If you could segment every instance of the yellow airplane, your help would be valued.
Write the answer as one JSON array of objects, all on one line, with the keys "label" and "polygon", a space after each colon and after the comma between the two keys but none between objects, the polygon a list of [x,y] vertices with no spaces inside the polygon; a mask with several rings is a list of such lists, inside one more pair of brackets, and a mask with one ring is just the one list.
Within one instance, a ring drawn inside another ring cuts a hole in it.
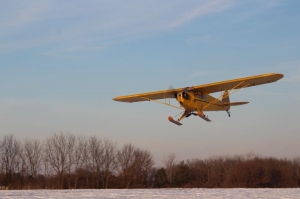
[{"label": "yellow airplane", "polygon": [[[283,78],[284,74],[272,73],[269,74],[263,74],[255,76],[252,76],[224,81],[201,85],[182,88],[164,90],[130,95],[116,97],[112,100],[123,102],[129,102],[152,101],[169,106],[180,109],[184,110],[182,115],[178,120],[174,120],[171,116],[168,117],[169,121],[173,123],[179,125],[183,124],[179,122],[184,118],[193,115],[198,116],[207,121],[211,121],[204,113],[204,111],[226,111],[230,118],[230,114],[229,110],[231,106],[236,106],[246,104],[250,102],[230,102],[229,96],[238,91],[244,88],[249,87],[255,86],[263,84],[271,83]],[[175,106],[170,103],[170,98],[175,98],[179,102],[180,106]],[[210,93],[221,92],[221,96],[217,98],[211,97]],[[159,100],[165,100],[163,101],[157,101]]]}]

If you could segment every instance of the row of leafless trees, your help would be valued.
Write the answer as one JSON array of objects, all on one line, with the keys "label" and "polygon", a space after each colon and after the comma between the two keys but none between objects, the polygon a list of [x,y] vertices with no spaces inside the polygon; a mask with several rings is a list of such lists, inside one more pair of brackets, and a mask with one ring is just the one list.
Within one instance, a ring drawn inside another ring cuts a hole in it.
[{"label": "row of leafless trees", "polygon": [[18,140],[12,135],[4,136],[1,141],[0,154],[0,182],[1,187],[6,187],[10,189],[22,189],[51,188],[59,189],[68,188],[128,188],[134,185],[141,187],[148,187],[148,176],[153,168],[154,162],[150,152],[135,147],[131,144],[124,145],[121,149],[117,149],[116,143],[107,139],[100,139],[94,136],[88,138],[66,133],[59,133],[51,136],[44,141],[27,139],[22,142]]},{"label": "row of leafless trees", "polygon": [[169,155],[163,159],[164,167],[158,168],[154,168],[154,163],[153,158],[150,152],[136,147],[131,144],[126,144],[119,149],[114,141],[106,139],[100,139],[94,136],[87,137],[77,136],[67,133],[54,134],[42,141],[35,139],[26,139],[22,141],[17,139],[12,135],[5,135],[0,141],[0,187],[11,189],[71,189],[83,188],[87,189],[91,188],[95,189],[104,188],[152,188],[175,187],[293,187],[300,186],[300,158],[296,158],[292,160],[286,159],[264,158],[251,154],[230,157],[222,156],[202,160],[198,159],[177,162],[174,154]]},{"label": "row of leafless trees", "polygon": [[298,157],[291,160],[287,159],[280,159],[272,157],[267,157],[263,158],[257,155],[250,153],[242,156],[238,155],[232,157],[226,156],[220,156],[202,160],[200,159],[187,160],[186,162],[182,161],[178,163],[175,163],[175,155],[170,155],[164,160],[165,168],[160,169],[159,186],[163,187],[167,186],[192,188],[271,188],[277,188],[300,187],[300,158]]}]

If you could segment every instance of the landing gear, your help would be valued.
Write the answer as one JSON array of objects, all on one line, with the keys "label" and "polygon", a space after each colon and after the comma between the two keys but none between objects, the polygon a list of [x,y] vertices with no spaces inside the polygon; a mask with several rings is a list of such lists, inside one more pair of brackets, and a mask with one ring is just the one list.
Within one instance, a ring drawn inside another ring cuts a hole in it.
[{"label": "landing gear", "polygon": [[187,118],[187,117],[191,116],[192,113],[188,113],[185,117]]},{"label": "landing gear", "polygon": [[174,120],[170,115],[168,118],[169,121],[179,126],[182,125],[180,122],[183,118],[186,118],[192,115],[197,116],[198,116],[208,122],[212,122],[211,121],[208,117],[208,116],[203,113],[202,110],[198,110],[197,113],[194,113],[193,110],[185,110],[181,116],[178,120]]},{"label": "landing gear", "polygon": [[170,115],[168,118],[169,121],[179,126],[182,125],[179,121],[174,120]]},{"label": "landing gear", "polygon": [[198,116],[205,120],[205,121],[209,122],[212,120],[208,119],[208,116],[207,116],[202,112],[203,111],[198,109]]},{"label": "landing gear", "polygon": [[230,116],[231,112],[228,110],[226,110],[227,113],[230,118]]}]

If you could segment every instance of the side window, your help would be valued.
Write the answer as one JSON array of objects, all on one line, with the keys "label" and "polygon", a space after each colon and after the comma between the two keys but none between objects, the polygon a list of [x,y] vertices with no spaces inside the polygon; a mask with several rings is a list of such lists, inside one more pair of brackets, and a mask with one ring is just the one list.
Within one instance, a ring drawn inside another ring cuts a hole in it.
[{"label": "side window", "polygon": [[194,95],[199,98],[206,100],[206,96],[205,93],[204,93],[200,91],[196,92],[195,91]]}]

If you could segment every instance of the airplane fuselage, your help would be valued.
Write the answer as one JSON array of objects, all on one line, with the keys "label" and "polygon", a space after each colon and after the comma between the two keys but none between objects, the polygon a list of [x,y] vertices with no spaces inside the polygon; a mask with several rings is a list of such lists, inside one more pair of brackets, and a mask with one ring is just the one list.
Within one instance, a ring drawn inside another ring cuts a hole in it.
[{"label": "airplane fuselage", "polygon": [[180,105],[187,110],[194,111],[200,110],[207,111],[226,111],[230,109],[230,106],[226,105],[221,101],[207,94],[198,95],[191,92],[181,92],[177,94],[177,98],[176,98]]}]

